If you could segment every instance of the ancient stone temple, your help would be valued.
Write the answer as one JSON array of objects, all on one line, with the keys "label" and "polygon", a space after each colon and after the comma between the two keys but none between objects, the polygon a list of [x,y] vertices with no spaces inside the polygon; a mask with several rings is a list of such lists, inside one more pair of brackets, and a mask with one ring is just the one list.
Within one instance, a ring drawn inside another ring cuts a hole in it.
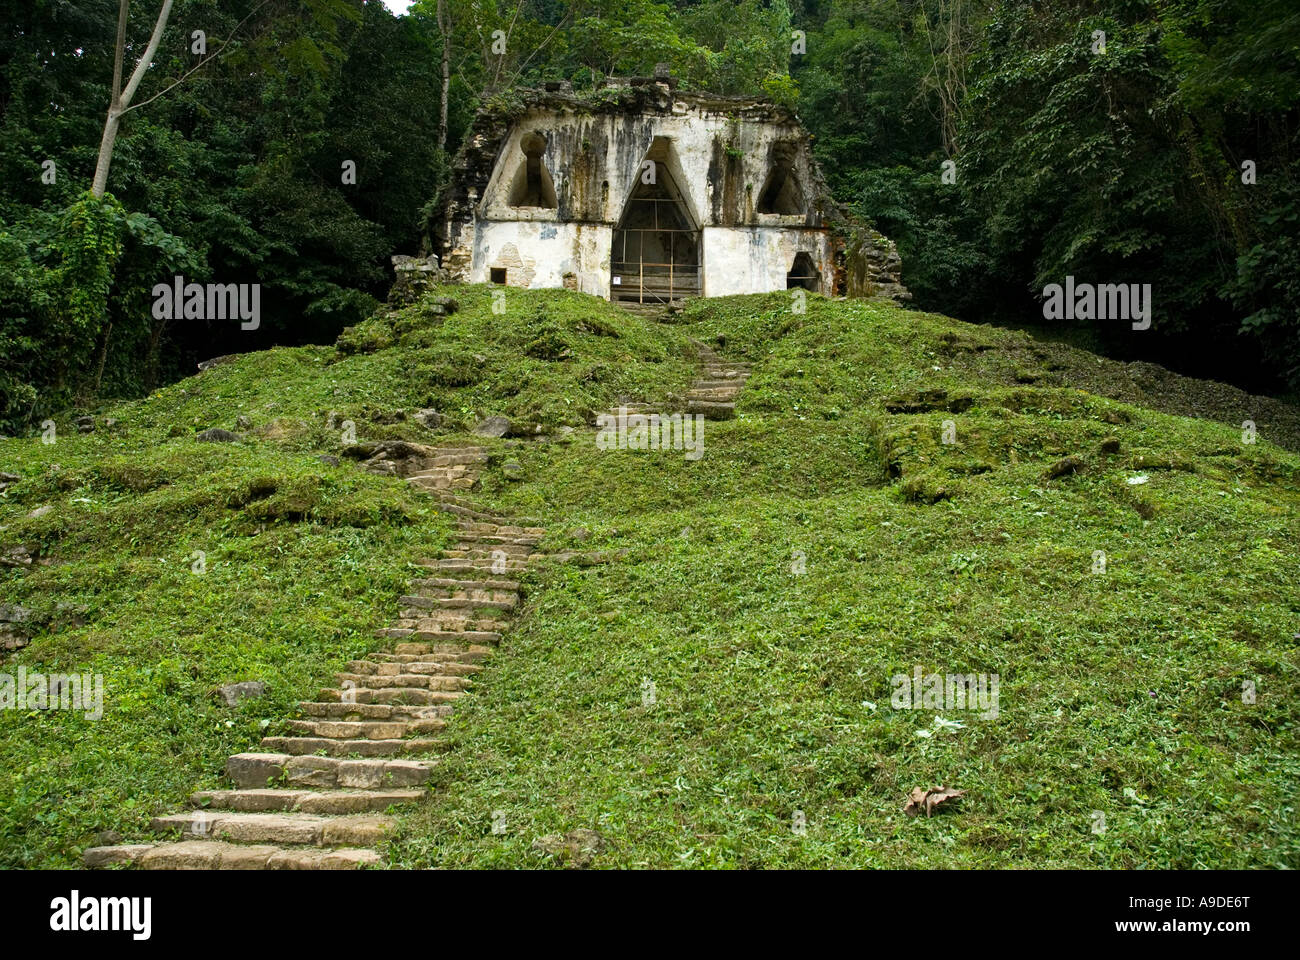
[{"label": "ancient stone temple", "polygon": [[615,81],[588,97],[576,97],[563,85],[515,93],[479,113],[458,156],[437,240],[441,264],[452,280],[535,288],[566,287],[620,302],[659,303],[692,296],[718,296],[802,287],[827,294],[909,296],[898,280],[899,260],[892,243],[873,231],[851,223],[832,199],[811,151],[808,135],[791,112],[766,100],[680,91],[664,71],[654,77]]}]

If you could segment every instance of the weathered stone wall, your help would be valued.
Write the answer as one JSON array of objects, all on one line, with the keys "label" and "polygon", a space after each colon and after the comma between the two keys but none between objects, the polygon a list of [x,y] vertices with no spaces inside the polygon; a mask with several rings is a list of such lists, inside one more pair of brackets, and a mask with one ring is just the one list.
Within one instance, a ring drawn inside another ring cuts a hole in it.
[{"label": "weathered stone wall", "polygon": [[853,297],[884,297],[900,301],[911,300],[911,294],[901,282],[901,261],[895,243],[878,232],[865,228],[858,228],[843,244],[842,267],[843,271],[842,284],[845,295]]},{"label": "weathered stone wall", "polygon": [[[439,232],[443,266],[454,279],[487,283],[502,269],[508,286],[568,287],[604,297],[609,295],[612,234],[651,154],[675,185],[695,226],[701,230],[702,294],[712,296],[783,289],[796,252],[809,253],[827,294],[835,290],[840,242],[831,230],[842,218],[811,152],[807,135],[791,112],[768,101],[675,91],[669,82],[644,82],[638,85],[604,89],[593,99],[580,99],[566,93],[527,91],[511,106],[481,112],[455,163],[445,220]],[[524,144],[539,138],[544,144],[541,159],[555,193],[555,208],[513,206],[511,193],[525,159]],[[853,265],[840,264],[840,276],[853,276],[858,289],[886,295],[905,294],[889,261],[869,244],[855,248]],[[800,189],[796,213],[759,213],[760,195],[777,158],[789,168]]]},{"label": "weathered stone wall", "polygon": [[821,292],[833,290],[834,264],[829,232],[767,227],[705,228],[703,233],[704,297],[782,290],[786,288],[786,277],[797,252],[808,252],[821,277]]}]

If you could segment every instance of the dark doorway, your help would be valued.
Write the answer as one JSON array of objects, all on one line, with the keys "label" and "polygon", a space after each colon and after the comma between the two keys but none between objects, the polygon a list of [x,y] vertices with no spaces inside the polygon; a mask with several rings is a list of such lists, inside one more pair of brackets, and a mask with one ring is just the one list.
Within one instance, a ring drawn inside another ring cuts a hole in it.
[{"label": "dark doorway", "polygon": [[636,185],[614,232],[611,256],[611,301],[660,303],[700,294],[700,234],[692,219],[666,163],[669,148],[666,141],[656,140],[647,157],[652,167],[643,164],[638,173]]},{"label": "dark doorway", "polygon": [[787,274],[787,289],[801,287],[811,292],[819,292],[821,279],[809,254],[805,252],[799,252],[794,259],[791,269]]}]

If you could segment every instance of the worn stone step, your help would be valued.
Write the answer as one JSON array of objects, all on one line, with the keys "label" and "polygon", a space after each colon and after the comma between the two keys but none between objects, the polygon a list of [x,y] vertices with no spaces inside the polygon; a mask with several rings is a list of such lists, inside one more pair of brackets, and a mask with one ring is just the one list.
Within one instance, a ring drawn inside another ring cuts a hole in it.
[{"label": "worn stone step", "polygon": [[382,676],[402,674],[420,674],[450,676],[471,676],[482,671],[482,667],[476,664],[464,663],[454,660],[429,659],[420,661],[395,662],[353,661],[348,666],[351,673],[372,676]]},{"label": "worn stone step", "polygon": [[526,554],[538,547],[538,538],[519,538],[520,542],[509,542],[504,539],[482,538],[474,536],[458,536],[452,542],[453,547],[461,549],[474,548],[491,551],[500,550],[508,555],[519,554]]},{"label": "worn stone step", "polygon": [[430,705],[451,703],[465,694],[461,690],[441,690],[413,687],[364,687],[359,685],[346,691],[346,701],[343,693],[338,690],[323,689],[317,694],[320,700],[326,702],[333,700],[362,704],[375,703],[384,703],[406,705]]},{"label": "worn stone step", "polygon": [[427,662],[445,662],[451,660],[458,662],[476,663],[487,657],[493,651],[489,646],[473,645],[468,649],[452,644],[435,644],[428,654],[377,653],[370,655],[369,659],[376,662],[410,663]]},{"label": "worn stone step", "polygon": [[454,458],[449,457],[445,463],[431,463],[426,459],[422,468],[409,474],[407,478],[429,475],[456,476],[466,475],[472,472],[476,472],[474,467],[471,463],[463,462],[451,462]]},{"label": "worn stone step", "polygon": [[120,845],[93,847],[83,851],[82,860],[83,866],[88,869],[93,869],[132,863],[157,846],[156,844],[126,844]]},{"label": "worn stone step", "polygon": [[505,536],[518,536],[541,537],[546,533],[545,528],[541,527],[468,521],[457,521],[456,528],[465,532]]},{"label": "worn stone step", "polygon": [[488,543],[523,546],[535,546],[539,540],[541,536],[520,533],[516,534],[510,534],[458,529],[457,537],[462,541],[488,544]]},{"label": "worn stone step", "polygon": [[479,646],[496,646],[500,641],[502,634],[497,630],[488,631],[482,630],[435,630],[417,629],[404,641],[395,645],[393,652],[397,654],[415,654],[431,652],[434,646],[443,647],[450,645]]},{"label": "worn stone step", "polygon": [[367,720],[424,720],[450,717],[453,711],[450,705],[437,704],[431,705],[406,705],[375,703],[360,703],[303,701],[299,703],[299,708],[305,715],[352,722]]},{"label": "worn stone step", "polygon": [[330,817],[304,813],[247,812],[214,810],[192,810],[186,812],[154,818],[149,827],[155,832],[188,834],[191,838],[257,844],[288,844],[318,846],[361,846],[379,843],[392,825],[392,818],[376,815],[353,815]]},{"label": "worn stone step", "polygon": [[457,580],[440,576],[431,576],[427,578],[411,581],[412,587],[446,589],[456,596],[462,592],[485,591],[500,591],[514,593],[519,592],[519,580]]},{"label": "worn stone step", "polygon": [[531,548],[527,548],[516,551],[496,548],[483,548],[458,544],[445,550],[443,554],[443,560],[472,560],[486,562],[490,570],[492,564],[497,564],[499,569],[505,564],[503,572],[507,572],[511,569],[510,563],[523,563],[528,556],[535,551]]},{"label": "worn stone step", "polygon": [[730,378],[722,378],[712,379],[706,378],[693,381],[690,387],[691,390],[718,388],[726,387],[733,388],[743,388],[744,382],[748,377],[748,374]]},{"label": "worn stone step", "polygon": [[703,414],[707,419],[720,420],[734,419],[735,415],[735,403],[708,401],[688,401],[688,412],[695,414]]},{"label": "worn stone step", "polygon": [[421,563],[425,568],[443,571],[467,571],[501,573],[508,572],[519,572],[527,569],[527,563],[519,559],[511,558],[504,561],[476,558],[449,558]]},{"label": "worn stone step", "polygon": [[231,756],[226,762],[226,775],[240,788],[264,788],[283,780],[290,786],[313,787],[347,787],[364,789],[419,786],[426,783],[436,760],[346,759],[323,757],[293,756],[282,753],[247,752]]},{"label": "worn stone step", "polygon": [[438,717],[414,720],[368,720],[350,721],[328,720],[289,720],[289,727],[301,735],[336,739],[344,741],[358,739],[387,740],[438,733],[445,729],[446,722]]},{"label": "worn stone step", "polygon": [[489,462],[491,455],[489,450],[482,448],[467,448],[462,450],[446,451],[439,450],[437,454],[424,460],[425,467],[430,469],[443,466],[483,464]]},{"label": "worn stone step", "polygon": [[471,539],[458,539],[452,542],[451,546],[443,553],[443,557],[451,555],[452,551],[473,551],[484,556],[493,557],[499,554],[503,554],[508,558],[525,556],[532,552],[536,549],[536,544],[517,544],[481,542]]},{"label": "worn stone step", "polygon": [[733,401],[741,392],[740,388],[736,386],[727,387],[693,388],[687,394],[688,403],[692,401]]},{"label": "worn stone step", "polygon": [[313,848],[286,849],[273,845],[245,845],[209,840],[192,840],[171,843],[90,848],[84,852],[83,861],[88,868],[120,863],[133,863],[138,869],[155,870],[176,870],[297,869],[330,870],[360,869],[379,865],[381,861],[378,853],[372,849],[349,848],[328,850]]},{"label": "worn stone step", "polygon": [[245,812],[296,812],[323,815],[356,814],[383,811],[394,805],[418,801],[428,794],[422,789],[372,790],[336,790],[318,791],[267,788],[263,789],[221,790],[197,791],[190,796],[190,803],[197,808],[231,810]]},{"label": "worn stone step", "polygon": [[478,519],[484,521],[496,519],[495,515],[482,513],[469,508],[458,505],[454,503],[444,502],[435,503],[435,508],[441,512],[464,518]]},{"label": "worn stone step", "polygon": [[442,638],[467,633],[483,634],[481,633],[500,634],[509,621],[500,618],[488,619],[470,618],[454,610],[442,611],[402,611],[402,616],[397,622],[397,626],[406,629],[400,640],[427,639],[431,634]]},{"label": "worn stone step", "polygon": [[472,682],[468,677],[404,672],[387,675],[370,675],[342,672],[335,675],[341,684],[351,683],[357,688],[364,688],[373,690],[389,688],[420,689],[434,691],[461,690],[468,689]]},{"label": "worn stone step", "polygon": [[464,597],[432,597],[407,595],[400,598],[400,602],[408,607],[429,610],[483,610],[512,611],[517,605],[517,597],[513,596],[508,599],[480,599]]},{"label": "worn stone step", "polygon": [[309,756],[322,755],[330,757],[378,757],[428,753],[443,749],[443,743],[437,739],[419,738],[374,739],[364,738],[345,740],[329,738],[300,736],[296,737],[264,737],[259,744],[262,749],[297,756]]},{"label": "worn stone step", "polygon": [[467,511],[475,516],[469,518],[483,522],[500,524],[519,525],[540,528],[544,527],[544,521],[537,518],[522,516],[505,517],[483,508],[474,502],[449,491],[440,491],[433,494],[437,509],[444,507],[455,507]]},{"label": "worn stone step", "polygon": [[422,475],[410,478],[410,483],[418,488],[426,490],[473,490],[480,480],[476,477],[454,477]]}]

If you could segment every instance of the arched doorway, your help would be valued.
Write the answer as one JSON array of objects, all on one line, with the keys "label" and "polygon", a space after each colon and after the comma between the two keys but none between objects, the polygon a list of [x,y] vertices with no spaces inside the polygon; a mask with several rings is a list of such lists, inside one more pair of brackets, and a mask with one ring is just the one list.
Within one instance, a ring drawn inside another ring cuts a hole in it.
[{"label": "arched doorway", "polygon": [[801,251],[796,254],[790,270],[787,274],[787,289],[801,287],[811,292],[819,292],[821,278],[809,254]]},{"label": "arched doorway", "polygon": [[662,303],[700,294],[700,233],[682,199],[682,194],[669,170],[667,141],[657,138],[637,175],[637,181],[614,231],[611,255],[611,300],[618,302]]}]

